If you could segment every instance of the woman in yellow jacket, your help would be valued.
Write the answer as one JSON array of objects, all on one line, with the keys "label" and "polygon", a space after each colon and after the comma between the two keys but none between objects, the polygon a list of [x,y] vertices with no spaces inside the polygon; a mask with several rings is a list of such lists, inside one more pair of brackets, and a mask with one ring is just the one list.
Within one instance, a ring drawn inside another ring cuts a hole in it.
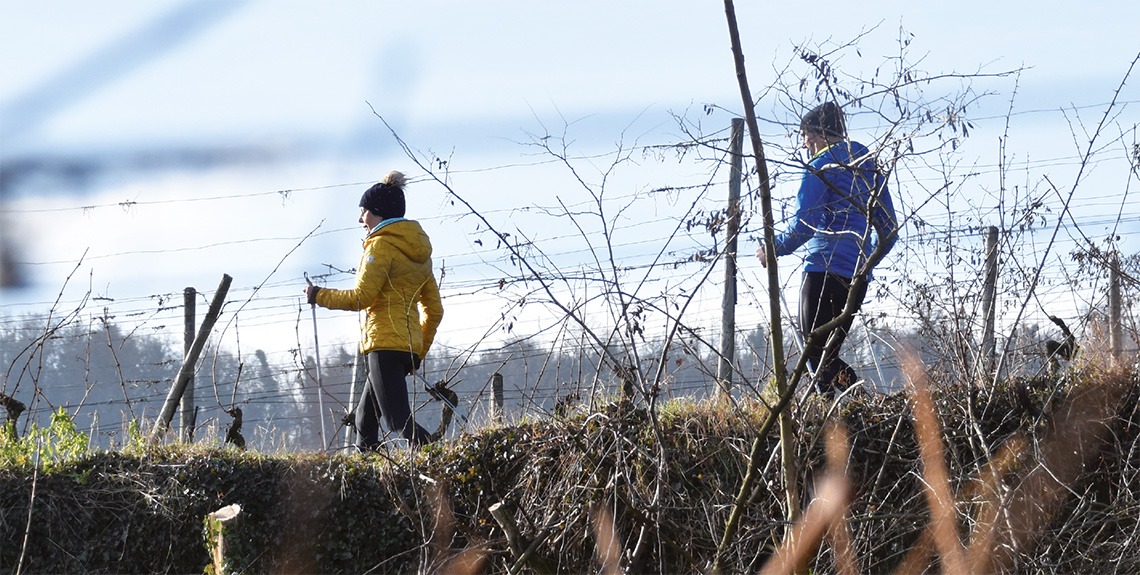
[{"label": "woman in yellow jacket", "polygon": [[443,314],[439,291],[432,268],[430,239],[417,222],[405,219],[404,174],[394,171],[366,191],[361,198],[359,221],[368,231],[354,289],[340,290],[311,286],[306,289],[307,301],[331,309],[367,311],[367,317],[362,329],[360,351],[366,355],[369,369],[367,386],[356,409],[357,447],[360,451],[373,451],[380,445],[378,415],[382,417],[387,428],[417,446],[430,442],[430,433],[415,422],[410,409],[405,377],[415,371],[431,346]]}]

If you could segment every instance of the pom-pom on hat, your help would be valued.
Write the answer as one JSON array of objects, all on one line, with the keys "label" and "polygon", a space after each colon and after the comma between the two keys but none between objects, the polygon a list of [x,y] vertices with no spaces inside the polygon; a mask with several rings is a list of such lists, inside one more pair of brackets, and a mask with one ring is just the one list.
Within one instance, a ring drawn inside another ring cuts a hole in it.
[{"label": "pom-pom on hat", "polygon": [[801,131],[811,132],[830,137],[844,138],[846,134],[845,124],[841,108],[835,102],[826,102],[813,109],[803,116],[800,127]]},{"label": "pom-pom on hat", "polygon": [[404,217],[405,213],[405,204],[404,189],[406,182],[406,177],[400,171],[393,171],[388,174],[378,183],[370,187],[362,196],[359,205],[385,220]]}]

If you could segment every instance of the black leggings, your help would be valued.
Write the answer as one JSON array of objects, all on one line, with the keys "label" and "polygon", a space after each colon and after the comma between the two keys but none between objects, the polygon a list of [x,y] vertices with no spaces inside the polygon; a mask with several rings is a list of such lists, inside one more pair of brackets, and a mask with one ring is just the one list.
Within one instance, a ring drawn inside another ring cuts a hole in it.
[{"label": "black leggings", "polygon": [[[804,272],[800,301],[800,330],[806,340],[813,330],[829,322],[840,315],[846,303],[851,286],[851,279],[823,272]],[[812,384],[822,393],[832,395],[837,389],[842,390],[859,379],[854,369],[839,357],[839,352],[853,322],[853,315],[836,327],[825,339],[806,351],[810,367],[815,373]],[[855,294],[855,312],[859,310],[865,296],[867,287],[865,283],[859,293]]]},{"label": "black leggings", "polygon": [[416,357],[408,351],[379,350],[367,353],[368,371],[368,383],[356,408],[357,448],[361,451],[375,451],[380,444],[378,414],[382,417],[387,428],[409,441],[415,447],[431,442],[430,433],[416,423],[411,414],[405,376],[411,372]]}]

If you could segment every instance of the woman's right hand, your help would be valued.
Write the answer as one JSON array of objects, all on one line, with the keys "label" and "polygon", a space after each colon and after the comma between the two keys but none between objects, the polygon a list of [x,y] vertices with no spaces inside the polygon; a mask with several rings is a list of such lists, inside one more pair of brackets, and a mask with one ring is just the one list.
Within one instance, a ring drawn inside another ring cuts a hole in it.
[{"label": "woman's right hand", "polygon": [[309,285],[303,291],[306,295],[306,299],[308,304],[315,305],[317,302],[317,294],[322,288],[317,286]]},{"label": "woman's right hand", "polygon": [[765,247],[762,243],[758,249],[757,248],[756,255],[760,261],[760,265],[765,269],[767,265],[766,251]]}]

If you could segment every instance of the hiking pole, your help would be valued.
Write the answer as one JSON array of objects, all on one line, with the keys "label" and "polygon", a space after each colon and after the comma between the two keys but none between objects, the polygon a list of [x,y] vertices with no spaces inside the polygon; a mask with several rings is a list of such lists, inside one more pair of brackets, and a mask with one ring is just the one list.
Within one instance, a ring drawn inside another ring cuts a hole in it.
[{"label": "hiking pole", "polygon": [[430,384],[425,377],[417,371],[413,376],[413,382],[417,377],[422,382],[427,393],[434,399],[439,401],[451,409],[454,414],[459,416],[465,424],[469,424],[468,418],[459,412],[457,403],[448,398],[442,393],[441,388],[454,394],[455,392],[444,387],[444,382],[441,381],[434,385]]},{"label": "hiking pole", "polygon": [[[314,339],[316,363],[317,382],[318,392],[318,403],[320,415],[321,431],[321,440],[323,448],[327,449],[326,435],[323,408],[323,387],[321,373],[321,364],[319,346],[319,340],[317,332],[317,320],[315,302],[311,306],[314,329]],[[309,286],[314,286],[311,281],[307,272],[303,272],[306,281]]]}]

